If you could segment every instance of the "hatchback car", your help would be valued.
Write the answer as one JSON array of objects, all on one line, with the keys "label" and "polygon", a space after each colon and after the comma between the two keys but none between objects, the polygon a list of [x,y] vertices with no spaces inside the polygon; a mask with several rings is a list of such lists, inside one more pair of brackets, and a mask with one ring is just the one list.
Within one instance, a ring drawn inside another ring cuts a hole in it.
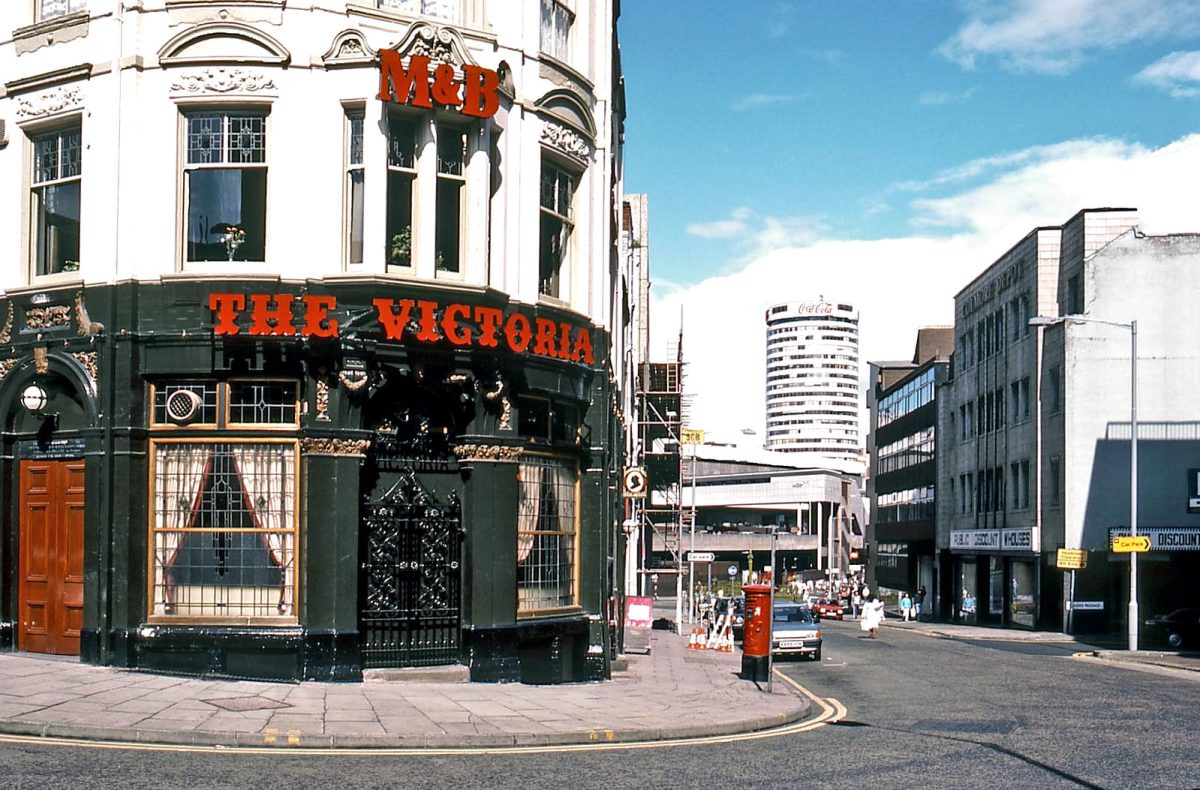
[{"label": "hatchback car", "polygon": [[1150,618],[1145,621],[1148,638],[1163,641],[1171,648],[1200,647],[1200,608],[1181,608],[1167,614]]},{"label": "hatchback car", "polygon": [[841,603],[834,600],[822,598],[817,600],[811,608],[814,614],[820,619],[829,618],[827,619],[844,620],[844,610]]},{"label": "hatchback car", "polygon": [[781,656],[802,655],[814,660],[821,660],[822,638],[818,625],[807,608],[800,604],[783,604],[774,606],[772,622],[772,656]]}]

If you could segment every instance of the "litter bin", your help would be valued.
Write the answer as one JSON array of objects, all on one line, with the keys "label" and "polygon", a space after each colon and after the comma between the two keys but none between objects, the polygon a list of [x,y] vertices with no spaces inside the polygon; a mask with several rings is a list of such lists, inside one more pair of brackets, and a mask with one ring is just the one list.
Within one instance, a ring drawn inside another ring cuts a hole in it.
[{"label": "litter bin", "polygon": [[742,677],[756,682],[766,682],[769,678],[769,672],[771,641],[771,586],[766,584],[756,584],[743,586],[745,598],[745,619],[743,635]]}]

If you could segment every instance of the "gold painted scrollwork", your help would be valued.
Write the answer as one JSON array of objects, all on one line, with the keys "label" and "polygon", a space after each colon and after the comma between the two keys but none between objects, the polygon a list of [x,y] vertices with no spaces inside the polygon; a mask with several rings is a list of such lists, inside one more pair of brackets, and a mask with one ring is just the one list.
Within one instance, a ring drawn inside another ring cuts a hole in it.
[{"label": "gold painted scrollwork", "polygon": [[459,461],[486,461],[515,462],[519,460],[523,448],[505,445],[463,444],[454,447],[453,450]]},{"label": "gold painted scrollwork", "polygon": [[365,457],[366,452],[370,445],[370,440],[327,438],[322,437],[318,438],[305,438],[301,440],[301,450],[304,455]]}]

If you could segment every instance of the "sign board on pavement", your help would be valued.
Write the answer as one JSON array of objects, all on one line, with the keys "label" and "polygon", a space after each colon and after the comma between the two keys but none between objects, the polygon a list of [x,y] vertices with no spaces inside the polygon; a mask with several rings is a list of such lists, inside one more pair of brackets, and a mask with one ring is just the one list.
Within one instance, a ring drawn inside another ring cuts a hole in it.
[{"label": "sign board on pavement", "polygon": [[1088,553],[1086,550],[1074,549],[1063,549],[1061,548],[1057,550],[1056,563],[1056,567],[1061,570],[1076,570],[1087,568]]},{"label": "sign board on pavement", "polygon": [[652,626],[653,614],[652,610],[653,604],[652,598],[628,596],[626,600],[625,626],[624,633],[624,648],[627,653],[650,653],[650,642],[649,637]]},{"label": "sign board on pavement", "polygon": [[1149,536],[1143,535],[1138,536],[1116,536],[1112,538],[1112,551],[1119,553],[1138,553],[1151,551],[1151,541]]},{"label": "sign board on pavement", "polygon": [[715,555],[711,552],[706,552],[690,551],[687,558],[689,562],[711,562],[715,560]]}]

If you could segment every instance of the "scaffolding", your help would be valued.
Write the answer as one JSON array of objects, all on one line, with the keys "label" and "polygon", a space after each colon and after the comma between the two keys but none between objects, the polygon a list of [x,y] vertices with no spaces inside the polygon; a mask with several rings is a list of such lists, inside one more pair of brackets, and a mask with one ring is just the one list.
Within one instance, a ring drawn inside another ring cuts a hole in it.
[{"label": "scaffolding", "polygon": [[686,426],[690,398],[684,394],[684,368],[681,329],[671,362],[647,362],[640,365],[637,395],[642,463],[646,469],[648,491],[637,515],[640,527],[639,571],[643,593],[657,593],[648,582],[659,574],[676,576],[676,590],[681,583],[683,534],[688,514],[683,507],[682,484],[684,458],[681,451],[681,431]]}]

